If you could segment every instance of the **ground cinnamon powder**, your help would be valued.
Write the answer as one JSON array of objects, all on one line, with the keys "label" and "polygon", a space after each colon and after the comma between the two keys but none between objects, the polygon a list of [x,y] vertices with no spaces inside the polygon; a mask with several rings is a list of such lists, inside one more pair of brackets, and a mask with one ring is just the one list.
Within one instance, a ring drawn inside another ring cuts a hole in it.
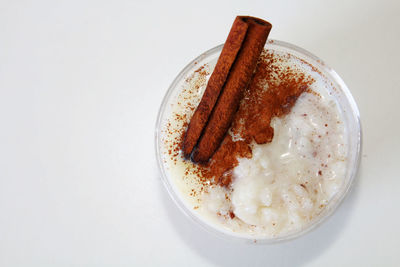
[{"label": "ground cinnamon powder", "polygon": [[208,180],[228,187],[232,180],[232,169],[237,166],[239,157],[251,158],[252,154],[251,144],[254,141],[259,144],[271,142],[273,138],[274,131],[270,124],[273,117],[278,117],[287,114],[294,105],[298,97],[305,91],[309,91],[309,87],[314,81],[310,76],[306,76],[303,72],[297,69],[289,67],[285,67],[281,64],[282,58],[276,56],[272,53],[264,51],[260,57],[258,62],[256,71],[250,84],[247,89],[232,123],[231,130],[225,136],[223,141],[208,163],[204,164],[199,164],[196,173],[204,180]]}]

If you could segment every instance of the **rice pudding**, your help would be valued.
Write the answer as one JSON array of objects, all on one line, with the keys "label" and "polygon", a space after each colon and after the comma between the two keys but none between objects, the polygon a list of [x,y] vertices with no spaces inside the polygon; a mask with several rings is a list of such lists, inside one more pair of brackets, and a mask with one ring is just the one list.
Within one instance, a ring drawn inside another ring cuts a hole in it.
[{"label": "rice pudding", "polygon": [[[274,130],[273,140],[269,143],[263,144],[251,143],[251,157],[237,157],[238,164],[229,173],[231,180],[228,186],[224,186],[214,180],[204,176],[204,170],[190,161],[185,160],[180,149],[182,134],[204,90],[216,60],[194,64],[196,68],[187,74],[177,86],[179,90],[169,96],[169,100],[160,122],[160,142],[159,146],[161,161],[172,191],[190,213],[210,227],[231,235],[253,239],[271,239],[284,237],[301,231],[311,226],[344,189],[348,187],[349,159],[354,160],[354,154],[349,155],[349,142],[346,116],[338,103],[336,89],[329,79],[310,63],[288,52],[271,49],[265,52],[279,59],[280,71],[292,70],[312,80],[306,92],[302,93],[288,113],[272,119],[270,125]],[[233,140],[240,140],[240,136],[230,131]],[[268,81],[265,81],[264,89],[268,91]]]}]

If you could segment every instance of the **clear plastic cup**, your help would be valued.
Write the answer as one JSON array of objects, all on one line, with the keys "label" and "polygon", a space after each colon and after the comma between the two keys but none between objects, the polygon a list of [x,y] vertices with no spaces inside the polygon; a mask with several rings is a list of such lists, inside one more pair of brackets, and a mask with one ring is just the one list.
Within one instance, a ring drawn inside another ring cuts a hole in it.
[{"label": "clear plastic cup", "polygon": [[165,95],[159,110],[156,124],[155,135],[155,139],[156,155],[161,175],[161,178],[171,198],[184,214],[191,218],[194,222],[208,231],[225,238],[245,241],[253,243],[255,239],[260,243],[273,243],[298,237],[314,229],[328,218],[339,206],[350,189],[356,176],[360,162],[361,146],[361,129],[359,112],[356,104],[347,86],[337,73],[320,59],[309,52],[299,47],[282,41],[272,40],[268,40],[265,46],[266,49],[278,52],[285,52],[295,56],[306,62],[316,68],[318,72],[326,78],[335,90],[334,96],[346,124],[348,136],[348,158],[346,172],[341,188],[329,202],[318,217],[314,219],[303,228],[295,232],[291,232],[286,235],[282,235],[272,238],[256,238],[252,236],[237,235],[227,229],[223,229],[197,215],[193,209],[190,209],[179,191],[174,185],[163,161],[161,153],[162,137],[161,128],[166,119],[169,106],[174,99],[181,90],[186,78],[196,70],[200,66],[207,63],[211,65],[217,61],[223,46],[222,44],[203,53],[187,65],[176,77]]}]

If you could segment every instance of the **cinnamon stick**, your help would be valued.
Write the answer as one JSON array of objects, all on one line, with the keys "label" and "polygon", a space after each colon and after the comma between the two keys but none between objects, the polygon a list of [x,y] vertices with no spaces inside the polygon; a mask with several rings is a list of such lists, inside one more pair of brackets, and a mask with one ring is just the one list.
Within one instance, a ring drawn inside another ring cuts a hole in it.
[{"label": "cinnamon stick", "polygon": [[[263,20],[252,17],[240,16],[235,20],[240,20],[246,23],[248,27],[240,49],[228,74],[227,78],[207,123],[199,140],[197,146],[192,155],[192,160],[196,162],[207,162],[221,143],[232,122],[234,116],[237,110],[244,91],[251,80],[254,71],[256,67],[257,61],[262,51],[272,26],[271,24]],[[185,140],[188,138],[189,132],[187,132]]]},{"label": "cinnamon stick", "polygon": [[240,18],[238,16],[234,22],[223,48],[214,70],[208,82],[206,89],[198,106],[188,126],[183,143],[183,150],[185,158],[189,158],[203,130],[216,103],[224,84],[225,84],[227,77],[241,46],[246,34],[248,28],[248,24]]}]

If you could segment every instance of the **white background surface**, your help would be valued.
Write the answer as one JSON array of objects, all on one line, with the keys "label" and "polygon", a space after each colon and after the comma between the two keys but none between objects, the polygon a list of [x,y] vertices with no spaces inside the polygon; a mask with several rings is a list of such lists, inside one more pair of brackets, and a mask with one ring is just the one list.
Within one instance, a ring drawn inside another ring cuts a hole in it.
[{"label": "white background surface", "polygon": [[[0,0],[0,266],[318,266],[400,266],[400,177],[399,172],[400,124],[400,66],[400,1],[259,1],[250,3],[207,1],[186,2],[118,1],[8,1]],[[269,20],[274,26],[269,38],[286,41],[307,49],[324,60],[339,73],[350,89],[360,109],[364,136],[361,168],[356,186],[333,217],[312,233],[291,242],[270,246],[230,243],[205,232],[183,215],[174,205],[162,185],[156,163],[154,149],[154,129],[157,112],[163,96],[178,72],[197,55],[223,42],[236,14],[249,14]]]}]

